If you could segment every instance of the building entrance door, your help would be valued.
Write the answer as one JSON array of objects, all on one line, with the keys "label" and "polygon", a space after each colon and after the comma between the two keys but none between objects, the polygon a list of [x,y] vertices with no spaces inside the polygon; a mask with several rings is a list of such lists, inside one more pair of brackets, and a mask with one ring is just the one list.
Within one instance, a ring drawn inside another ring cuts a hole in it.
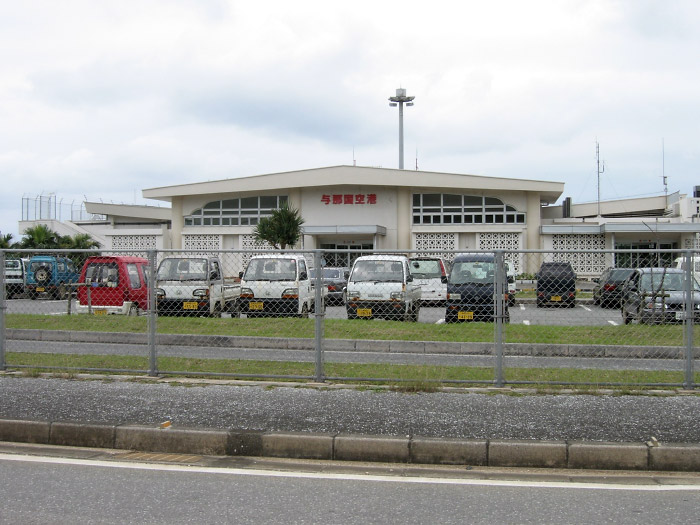
[{"label": "building entrance door", "polygon": [[357,257],[371,253],[374,249],[373,242],[363,242],[341,243],[320,243],[320,249],[325,250],[335,250],[323,254],[325,261],[325,266],[334,267],[346,267],[350,268]]}]

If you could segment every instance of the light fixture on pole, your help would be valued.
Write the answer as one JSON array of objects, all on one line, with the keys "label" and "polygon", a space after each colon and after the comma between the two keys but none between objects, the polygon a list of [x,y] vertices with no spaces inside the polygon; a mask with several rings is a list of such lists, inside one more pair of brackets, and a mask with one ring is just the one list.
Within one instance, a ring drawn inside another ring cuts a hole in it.
[{"label": "light fixture on pole", "polygon": [[390,97],[389,96],[390,106],[395,108],[398,104],[399,110],[399,169],[404,169],[404,153],[403,130],[403,109],[404,103],[408,106],[413,106],[414,96],[406,96],[406,89],[400,88],[396,90],[396,96]]}]

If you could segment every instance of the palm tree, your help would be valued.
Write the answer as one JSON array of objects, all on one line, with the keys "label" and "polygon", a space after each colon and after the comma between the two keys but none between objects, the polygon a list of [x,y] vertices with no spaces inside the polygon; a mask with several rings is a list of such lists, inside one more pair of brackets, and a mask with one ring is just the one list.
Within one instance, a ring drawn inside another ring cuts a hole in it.
[{"label": "palm tree", "polygon": [[35,249],[52,249],[59,248],[59,241],[61,236],[44,224],[40,224],[26,229],[23,233],[23,238],[18,245],[20,248]]},{"label": "palm tree", "polygon": [[266,241],[276,249],[280,249],[284,250],[287,246],[294,247],[299,241],[302,234],[302,227],[304,220],[301,216],[299,210],[291,207],[285,202],[279,209],[273,210],[271,216],[260,219],[253,232],[256,240],[261,241]]},{"label": "palm tree", "polygon": [[10,233],[3,235],[0,232],[0,249],[8,249],[12,247],[15,243],[10,242],[14,236]]}]

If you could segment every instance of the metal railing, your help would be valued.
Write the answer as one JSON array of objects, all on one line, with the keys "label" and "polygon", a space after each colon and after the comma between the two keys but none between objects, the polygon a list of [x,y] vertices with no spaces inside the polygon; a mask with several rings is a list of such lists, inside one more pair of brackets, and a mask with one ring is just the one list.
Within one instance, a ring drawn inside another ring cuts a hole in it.
[{"label": "metal railing", "polygon": [[[26,369],[179,375],[298,380],[491,385],[653,386],[695,389],[695,321],[700,318],[700,289],[692,266],[698,254],[691,250],[675,250],[677,267],[637,271],[637,281],[630,280],[633,269],[609,273],[605,268],[627,251],[585,251],[501,250],[467,253],[439,251],[379,251],[357,258],[353,269],[323,267],[323,261],[335,259],[335,250],[257,251],[150,250],[146,253],[65,250],[42,252],[43,258],[29,264],[23,291],[9,299],[4,291],[12,276],[0,275],[0,370]],[[0,250],[0,266],[8,259],[32,257],[31,250]],[[73,260],[73,272],[60,264],[61,260]],[[74,361],[56,356],[83,355]]]}]

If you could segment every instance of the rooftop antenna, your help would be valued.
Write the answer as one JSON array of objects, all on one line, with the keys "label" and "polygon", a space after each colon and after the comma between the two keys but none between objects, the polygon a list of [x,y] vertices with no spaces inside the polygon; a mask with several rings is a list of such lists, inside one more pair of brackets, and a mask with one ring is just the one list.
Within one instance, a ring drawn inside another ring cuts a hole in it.
[{"label": "rooftop antenna", "polygon": [[597,173],[597,214],[599,218],[601,216],[600,199],[600,176],[605,170],[604,162],[601,163],[599,153],[599,144],[596,139],[596,151]]},{"label": "rooftop antenna", "polygon": [[353,145],[353,165],[355,168],[356,164],[355,153],[355,149]]},{"label": "rooftop antenna", "polygon": [[418,150],[416,147],[415,169],[417,171],[419,170],[418,165]]},{"label": "rooftop antenna", "polygon": [[666,201],[668,205],[668,180],[666,175],[665,174],[665,149],[664,138],[662,138],[662,179],[664,187],[664,192],[666,197]]}]

